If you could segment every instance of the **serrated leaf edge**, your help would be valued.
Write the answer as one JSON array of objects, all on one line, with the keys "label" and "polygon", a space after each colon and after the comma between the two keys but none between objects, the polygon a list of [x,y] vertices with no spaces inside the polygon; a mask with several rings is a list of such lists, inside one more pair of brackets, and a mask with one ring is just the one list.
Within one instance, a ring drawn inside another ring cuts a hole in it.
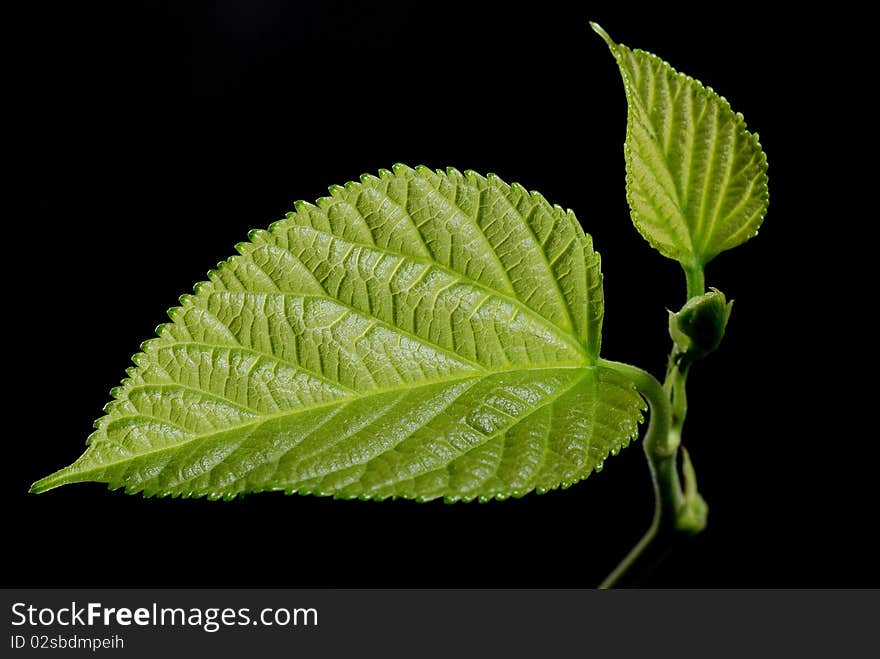
[{"label": "serrated leaf edge", "polygon": [[[327,187],[331,198],[350,187],[361,185],[374,178],[396,175],[409,171],[419,175],[426,173],[450,176],[461,176],[467,179],[484,178],[492,184],[525,190],[530,198],[566,216],[574,229],[583,249],[592,256],[598,269],[598,286],[602,288],[601,256],[593,247],[592,235],[586,233],[572,210],[556,204],[550,204],[540,192],[528,189],[517,182],[508,184],[497,174],[489,172],[484,176],[471,169],[461,171],[454,167],[431,169],[423,164],[413,167],[397,162],[390,169],[378,169],[378,175],[363,172],[356,181],[349,181],[342,185],[331,185]],[[336,499],[384,500],[389,498],[425,502],[433,499],[420,496],[394,495],[384,496],[374,495],[348,496],[343,493],[327,493],[320,490],[303,490],[279,488],[256,488],[231,494],[217,493],[146,492],[136,487],[110,484],[107,488],[112,491],[123,489],[127,494],[141,492],[145,498],[206,498],[210,500],[232,500],[238,497],[262,492],[281,491],[288,495],[295,494],[318,496],[332,496]],[[640,415],[635,430],[616,451],[610,451],[600,463],[573,478],[549,487],[539,487],[523,492],[516,490],[496,492],[490,495],[470,496],[448,496],[441,498],[445,503],[502,500],[522,497],[532,491],[542,494],[559,489],[567,489],[572,485],[585,479],[594,471],[601,472],[608,455],[615,454],[638,438],[638,425],[645,419]],[[110,390],[111,399],[102,409],[105,414],[93,422],[94,431],[86,440],[86,446],[91,445],[102,425],[110,422],[113,405],[124,400],[131,386],[131,371],[147,356],[154,342],[161,338],[170,323],[161,323],[155,329],[156,336],[141,342],[139,351],[130,358],[134,365],[124,369],[128,376]],[[267,229],[252,229],[247,232],[248,241],[236,243],[235,248],[238,253],[220,262],[207,273],[207,279],[194,283],[192,294],[184,294],[179,297],[180,304],[168,309],[166,314],[173,324],[175,314],[184,310],[191,296],[207,292],[204,288],[212,285],[211,276],[256,245],[254,241],[262,232],[272,233],[282,227],[293,213],[288,212],[283,219],[272,222]],[[29,491],[33,493],[41,493],[62,485],[82,481],[72,475],[85,453],[71,464],[33,483]],[[600,330],[592,340],[595,345],[584,345],[577,341],[586,362],[575,367],[593,369],[599,353],[601,334]],[[549,320],[543,319],[567,336],[577,337]],[[603,304],[597,313],[600,329],[604,308]],[[297,200],[294,204],[295,212],[307,201]],[[329,197],[320,197],[314,204],[320,206]]]},{"label": "serrated leaf edge", "polygon": [[[703,267],[722,252],[742,244],[757,235],[768,210],[769,196],[768,159],[760,142],[758,133],[749,131],[743,115],[733,110],[725,97],[718,94],[714,89],[689,75],[679,71],[669,63],[653,53],[640,49],[632,49],[622,43],[616,43],[600,25],[591,21],[590,26],[606,43],[616,62],[624,83],[624,88],[627,101],[627,123],[624,150],[626,169],[626,195],[633,223],[643,237],[652,247],[665,256],[678,261],[687,268]],[[620,63],[622,47],[658,63],[673,75],[679,77],[689,84],[706,93],[709,98],[719,104],[721,112],[727,117],[732,118],[739,134],[748,139],[757,150],[759,155],[757,166],[761,172],[758,178],[758,194],[763,203],[762,212],[757,219],[749,222],[729,237],[717,252],[704,255],[698,255],[691,244],[692,254],[678,254],[669,250],[667,245],[663,245],[656,241],[644,227],[648,223],[644,222],[635,209],[635,205],[630,192],[633,183],[632,164],[632,156],[629,146],[633,122],[632,95],[631,85],[626,72]],[[747,236],[739,240],[742,230],[748,230]],[[730,244],[732,238],[737,238]]]}]

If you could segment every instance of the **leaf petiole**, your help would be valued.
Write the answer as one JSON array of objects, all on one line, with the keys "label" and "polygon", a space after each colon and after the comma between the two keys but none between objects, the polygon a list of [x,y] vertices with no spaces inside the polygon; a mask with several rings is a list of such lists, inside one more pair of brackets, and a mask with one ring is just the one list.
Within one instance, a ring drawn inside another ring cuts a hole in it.
[{"label": "leaf petiole", "polygon": [[683,266],[686,277],[687,291],[687,298],[690,299],[704,294],[705,290],[705,285],[704,270],[702,265],[696,265],[694,266]]}]

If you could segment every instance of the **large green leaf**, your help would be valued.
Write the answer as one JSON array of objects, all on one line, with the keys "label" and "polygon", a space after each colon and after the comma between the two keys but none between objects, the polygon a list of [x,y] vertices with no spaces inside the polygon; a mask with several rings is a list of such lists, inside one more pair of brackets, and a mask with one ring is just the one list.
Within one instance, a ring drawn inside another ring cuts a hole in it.
[{"label": "large green leaf", "polygon": [[605,39],[621,70],[628,103],[628,116],[625,155],[627,174],[627,195],[634,224],[646,240],[665,256],[679,261],[686,267],[701,267],[721,252],[736,246],[755,236],[768,207],[767,160],[756,135],[747,131],[742,115],[732,111],[727,100],[696,80],[677,71],[654,54],[617,44],[597,25],[592,27]]},{"label": "large green leaf", "polygon": [[338,188],[315,205],[299,202],[296,211],[242,245],[169,314],[173,322],[158,328],[159,338],[146,342],[91,437],[86,453],[72,465],[34,484],[35,492],[78,481],[99,481],[152,495],[228,497],[250,491],[277,490],[367,498],[465,499],[515,496],[567,485],[585,477],[636,435],[642,401],[628,379],[598,362],[603,303],[599,258],[572,212],[548,204],[543,197],[495,177],[397,167]]}]

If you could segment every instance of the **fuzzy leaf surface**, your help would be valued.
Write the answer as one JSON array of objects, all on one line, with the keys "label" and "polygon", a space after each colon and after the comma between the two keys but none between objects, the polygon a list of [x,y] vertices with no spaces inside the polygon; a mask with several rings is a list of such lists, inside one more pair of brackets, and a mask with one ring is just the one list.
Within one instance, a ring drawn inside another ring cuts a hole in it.
[{"label": "fuzzy leaf surface", "polygon": [[653,54],[616,43],[595,23],[594,28],[607,43],[618,64],[623,79],[628,105],[628,114],[625,153],[627,177],[627,196],[634,224],[645,239],[662,254],[689,267],[703,266],[720,253],[741,244],[756,234],[768,208],[767,160],[756,134],[749,132],[741,114],[733,112],[727,100],[689,76],[680,73]]},{"label": "fuzzy leaf surface", "polygon": [[88,449],[74,464],[34,484],[35,492],[78,481],[98,481],[148,495],[231,497],[247,492],[278,490],[345,497],[467,500],[508,497],[565,486],[584,478],[635,436],[644,403],[628,379],[598,362],[603,304],[599,257],[573,214],[497,177],[402,166],[338,187],[314,205],[298,201],[295,213],[250,237],[169,314],[172,322],[157,328],[158,337],[146,342],[88,442]]}]

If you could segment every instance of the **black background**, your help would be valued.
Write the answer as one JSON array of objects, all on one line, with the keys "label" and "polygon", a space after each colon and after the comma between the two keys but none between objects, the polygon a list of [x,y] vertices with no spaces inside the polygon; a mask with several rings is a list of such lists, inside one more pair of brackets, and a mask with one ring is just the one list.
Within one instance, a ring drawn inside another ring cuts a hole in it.
[{"label": "black background", "polygon": [[770,6],[723,3],[641,7],[628,3],[382,3],[240,1],[30,4],[27,12],[6,16],[5,101],[15,114],[4,122],[10,168],[3,285],[8,423],[3,454],[5,586],[589,586],[598,582],[648,526],[653,502],[640,445],[607,462],[605,472],[563,492],[486,505],[345,502],[309,497],[258,494],[228,503],[130,497],[94,484],[67,487],[39,496],[25,494],[31,482],[72,461],[138,345],[166,318],[164,312],[252,229],[279,219],[295,199],[315,200],[327,187],[398,162],[496,172],[575,210],[603,256],[607,300],[603,355],[662,373],[668,344],[665,310],[683,303],[685,282],[678,266],[651,251],[630,224],[624,193],[625,100],[617,69],[604,44],[586,25],[595,19],[622,43],[650,50],[727,96],[761,138],[769,159],[771,208],[759,238],[722,256],[707,269],[707,281],[737,300],[722,350],[693,370],[686,438],[711,510],[708,530],[679,548],[643,583],[656,586],[783,586],[878,585],[872,405],[852,373],[872,368],[859,334],[872,338],[870,280],[840,273],[867,242],[855,232],[873,221],[851,172],[874,122],[857,88],[858,40],[844,35],[865,19],[837,5],[832,15],[768,14]]}]

